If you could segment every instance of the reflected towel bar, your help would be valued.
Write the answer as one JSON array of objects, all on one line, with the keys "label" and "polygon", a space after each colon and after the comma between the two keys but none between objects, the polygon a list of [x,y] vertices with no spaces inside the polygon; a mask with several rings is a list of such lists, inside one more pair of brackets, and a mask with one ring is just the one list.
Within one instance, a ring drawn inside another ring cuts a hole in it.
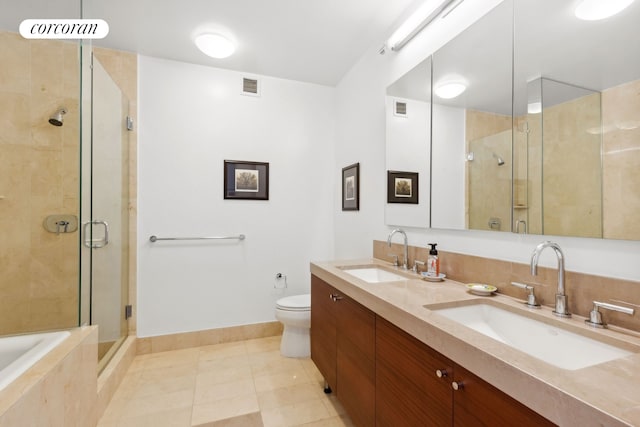
[{"label": "reflected towel bar", "polygon": [[212,237],[169,237],[161,238],[154,235],[149,237],[150,242],[154,242],[162,240],[170,240],[174,241],[179,240],[244,240],[246,236],[243,234],[236,236]]}]

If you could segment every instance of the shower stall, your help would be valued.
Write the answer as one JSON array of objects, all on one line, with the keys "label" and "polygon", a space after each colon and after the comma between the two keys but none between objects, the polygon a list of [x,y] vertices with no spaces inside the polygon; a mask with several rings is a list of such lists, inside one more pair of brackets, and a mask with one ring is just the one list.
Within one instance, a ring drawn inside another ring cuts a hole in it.
[{"label": "shower stall", "polygon": [[[0,59],[2,71],[0,78],[0,233],[3,243],[0,248],[0,336],[73,328],[85,324],[99,325],[100,356],[105,363],[129,332],[129,283],[131,275],[130,246],[132,219],[130,169],[131,151],[136,149],[130,143],[129,101],[113,78],[111,70],[102,65],[92,46],[75,41],[41,40],[25,40],[17,31],[18,22],[0,19]],[[80,10],[79,0],[64,0],[53,18],[70,18],[68,10]],[[25,11],[24,19],[35,17],[39,11]]]}]

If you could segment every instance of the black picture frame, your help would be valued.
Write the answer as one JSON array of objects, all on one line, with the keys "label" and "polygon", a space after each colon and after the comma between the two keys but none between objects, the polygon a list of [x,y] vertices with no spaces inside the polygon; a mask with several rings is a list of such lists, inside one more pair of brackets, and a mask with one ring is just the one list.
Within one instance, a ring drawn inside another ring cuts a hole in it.
[{"label": "black picture frame", "polygon": [[224,199],[257,200],[269,200],[269,163],[262,162],[246,161],[224,160]]},{"label": "black picture frame", "polygon": [[419,204],[418,172],[388,171],[387,178],[387,203]]},{"label": "black picture frame", "polygon": [[342,168],[342,211],[359,211],[359,162]]}]

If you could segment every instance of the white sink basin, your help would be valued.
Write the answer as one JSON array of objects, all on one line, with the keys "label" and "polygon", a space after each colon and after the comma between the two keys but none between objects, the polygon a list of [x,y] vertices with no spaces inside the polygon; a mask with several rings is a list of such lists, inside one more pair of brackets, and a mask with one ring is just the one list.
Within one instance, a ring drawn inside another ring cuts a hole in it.
[{"label": "white sink basin", "polygon": [[434,306],[424,306],[436,313],[539,359],[563,369],[575,370],[606,362],[630,355],[635,353],[582,335],[577,334],[541,321],[490,304],[476,303],[476,304],[444,308],[438,308]]},{"label": "white sink basin", "polygon": [[344,272],[369,283],[394,282],[392,281],[410,280],[405,277],[383,269],[376,267],[359,267],[355,268],[343,268]]}]

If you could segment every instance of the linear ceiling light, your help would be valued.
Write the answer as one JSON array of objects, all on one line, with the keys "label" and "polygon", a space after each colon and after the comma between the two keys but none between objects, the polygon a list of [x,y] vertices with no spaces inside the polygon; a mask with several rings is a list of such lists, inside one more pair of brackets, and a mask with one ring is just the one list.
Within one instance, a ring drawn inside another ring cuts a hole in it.
[{"label": "linear ceiling light", "polygon": [[428,25],[450,5],[455,2],[455,3],[446,13],[448,14],[464,0],[428,0],[411,15],[392,35],[386,44],[394,51],[398,51]]},{"label": "linear ceiling light", "polygon": [[620,12],[629,6],[635,0],[582,0],[577,6],[574,11],[577,18],[584,20],[603,20]]}]

